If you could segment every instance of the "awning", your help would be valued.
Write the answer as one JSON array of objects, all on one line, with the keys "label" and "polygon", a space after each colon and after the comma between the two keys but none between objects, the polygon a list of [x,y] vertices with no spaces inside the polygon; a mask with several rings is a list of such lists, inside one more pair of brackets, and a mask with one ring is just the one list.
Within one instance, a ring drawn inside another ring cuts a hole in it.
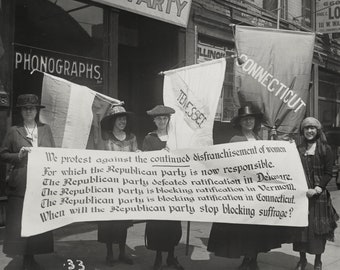
[{"label": "awning", "polygon": [[187,26],[192,0],[162,0],[164,1],[156,0],[92,0],[95,2],[101,3],[110,6],[125,10],[130,12],[135,13],[173,24],[184,27],[188,27]]}]

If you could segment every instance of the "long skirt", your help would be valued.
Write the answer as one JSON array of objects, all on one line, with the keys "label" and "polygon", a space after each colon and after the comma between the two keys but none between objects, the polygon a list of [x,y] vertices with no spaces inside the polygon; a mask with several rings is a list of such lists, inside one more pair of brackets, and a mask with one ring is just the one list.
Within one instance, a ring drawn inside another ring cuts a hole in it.
[{"label": "long skirt", "polygon": [[29,237],[21,237],[21,224],[23,204],[23,197],[9,196],[6,211],[6,224],[4,241],[3,250],[4,253],[10,255],[29,255],[49,253],[53,252],[53,235],[52,231],[41,234]]},{"label": "long skirt", "polygon": [[330,196],[328,191],[324,190],[319,196],[315,197],[309,199],[309,207],[308,222],[309,226],[305,228],[297,234],[297,241],[294,242],[293,247],[295,251],[303,252],[313,254],[322,254],[325,250],[326,240],[334,241],[334,231],[337,226],[336,222],[339,218],[332,204]]},{"label": "long skirt", "polygon": [[213,252],[217,256],[232,258],[238,258],[241,256],[254,256],[261,252],[267,252],[272,249],[281,247],[281,243],[289,242],[288,233],[284,228],[271,226],[238,224],[213,223],[207,247],[208,251]]},{"label": "long skirt", "polygon": [[147,221],[145,233],[146,237],[146,247],[151,250],[163,251],[167,252],[173,250],[176,245],[178,245],[182,235],[181,221],[173,221],[151,220]]},{"label": "long skirt", "polygon": [[132,221],[124,220],[120,220],[118,221],[102,221],[98,222],[98,241],[102,243],[115,243],[117,244],[122,243],[122,244],[126,242],[127,234],[127,229],[132,226]]}]

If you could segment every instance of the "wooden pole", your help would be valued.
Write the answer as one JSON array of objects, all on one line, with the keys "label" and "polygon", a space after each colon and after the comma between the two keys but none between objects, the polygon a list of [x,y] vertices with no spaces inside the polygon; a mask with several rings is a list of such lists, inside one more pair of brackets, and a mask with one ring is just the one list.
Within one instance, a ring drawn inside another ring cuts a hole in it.
[{"label": "wooden pole", "polygon": [[277,9],[277,29],[280,29],[280,23],[281,9],[281,0],[278,0]]}]

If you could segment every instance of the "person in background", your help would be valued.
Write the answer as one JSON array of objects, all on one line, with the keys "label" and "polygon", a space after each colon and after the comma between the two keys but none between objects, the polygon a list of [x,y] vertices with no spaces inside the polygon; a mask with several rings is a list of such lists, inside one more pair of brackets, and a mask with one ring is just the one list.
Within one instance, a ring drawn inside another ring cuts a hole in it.
[{"label": "person in background", "polygon": [[27,157],[32,147],[55,147],[55,144],[50,127],[37,121],[39,110],[45,106],[40,105],[39,99],[36,95],[30,94],[25,94],[18,97],[16,106],[20,111],[22,119],[21,123],[10,128],[7,133],[0,149],[0,161],[10,164],[10,170],[6,192],[8,197],[5,235],[3,249],[4,253],[10,255],[19,255],[23,256],[23,265],[22,269],[29,270],[35,270],[44,269],[37,262],[34,257],[35,254],[49,253],[53,252],[53,235],[51,231],[41,234],[29,237],[21,237],[21,223],[24,197],[25,195],[27,176]]},{"label": "person in background", "polygon": [[[156,255],[153,268],[155,270],[162,269],[162,252],[168,252],[167,260],[167,265],[179,270],[185,270],[179,263],[174,254],[175,247],[180,241],[182,234],[181,221],[159,220],[149,220],[146,223],[145,235],[146,233],[146,248],[156,251]],[[166,144],[168,137],[168,126],[171,114],[176,112],[170,107],[162,105],[158,105],[146,113],[152,117],[157,129],[147,134],[143,142],[142,151],[152,151],[166,149]]]},{"label": "person in background", "polygon": [[[127,117],[128,113],[123,106],[113,106],[105,117],[101,120],[102,136],[104,140],[104,149],[110,151],[121,151],[134,152],[138,151],[136,136],[132,133],[126,132],[125,129],[127,125]],[[98,241],[106,244],[107,251],[106,260],[106,264],[109,266],[113,266],[115,262],[113,255],[113,243],[118,244],[119,246],[119,254],[118,261],[131,265],[133,264],[133,260],[126,255],[125,251],[127,235],[127,229],[132,226],[132,221],[124,220],[119,220],[117,221],[102,221],[98,223]]]},{"label": "person in background", "polygon": [[326,188],[332,176],[333,158],[330,146],[327,143],[326,138],[321,128],[320,122],[316,118],[308,117],[301,122],[300,132],[303,137],[303,141],[298,147],[302,163],[305,173],[308,188],[307,195],[309,203],[308,226],[299,232],[293,245],[293,250],[300,252],[300,259],[295,269],[305,270],[307,265],[306,253],[315,254],[314,270],[322,270],[321,256],[325,249],[326,240],[330,240],[334,241],[334,231],[336,227],[336,222],[339,218],[332,205],[330,195]]},{"label": "person in background", "polygon": [[[237,258],[244,256],[242,263],[238,269],[241,270],[255,270],[259,269],[257,262],[258,253],[263,252],[267,252],[274,248],[279,248],[283,240],[282,240],[275,227],[271,226],[244,224],[213,223],[211,230],[207,250],[213,252],[218,256],[232,258]],[[251,106],[247,105],[238,109],[238,115],[232,119],[232,122],[237,131],[235,135],[231,138],[230,142],[253,141],[261,139],[257,133],[258,133],[261,124],[262,114],[255,112]]]}]

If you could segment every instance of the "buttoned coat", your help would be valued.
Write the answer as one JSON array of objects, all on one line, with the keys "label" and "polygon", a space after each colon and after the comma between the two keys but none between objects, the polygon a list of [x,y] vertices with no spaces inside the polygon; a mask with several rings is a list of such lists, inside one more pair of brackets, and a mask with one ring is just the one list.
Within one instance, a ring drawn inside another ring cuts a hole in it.
[{"label": "buttoned coat", "polygon": [[[9,163],[11,166],[8,178],[7,195],[11,195],[23,197],[25,193],[26,186],[27,170],[27,157],[20,160],[18,154],[22,147],[32,147],[32,144],[30,140],[27,136],[28,135],[25,128],[23,124],[19,124],[21,125],[12,126],[8,131],[6,135],[1,148],[0,149],[0,160],[4,162]],[[55,147],[55,145],[51,130],[49,126],[39,122],[37,123],[38,133],[38,147]]]},{"label": "buttoned coat", "polygon": [[[32,145],[25,128],[23,124],[19,125],[13,126],[8,130],[0,150],[0,161],[10,164],[10,169],[7,180],[7,186],[6,191],[8,198],[6,210],[6,222],[5,235],[3,247],[3,253],[11,255],[22,255],[46,253],[53,252],[53,236],[52,232],[48,232],[30,237],[21,237],[21,223],[23,203],[25,194],[27,177],[27,157],[19,159],[18,153],[22,147],[32,147]],[[38,136],[38,147],[54,147],[55,145],[50,126],[37,122]]]}]

